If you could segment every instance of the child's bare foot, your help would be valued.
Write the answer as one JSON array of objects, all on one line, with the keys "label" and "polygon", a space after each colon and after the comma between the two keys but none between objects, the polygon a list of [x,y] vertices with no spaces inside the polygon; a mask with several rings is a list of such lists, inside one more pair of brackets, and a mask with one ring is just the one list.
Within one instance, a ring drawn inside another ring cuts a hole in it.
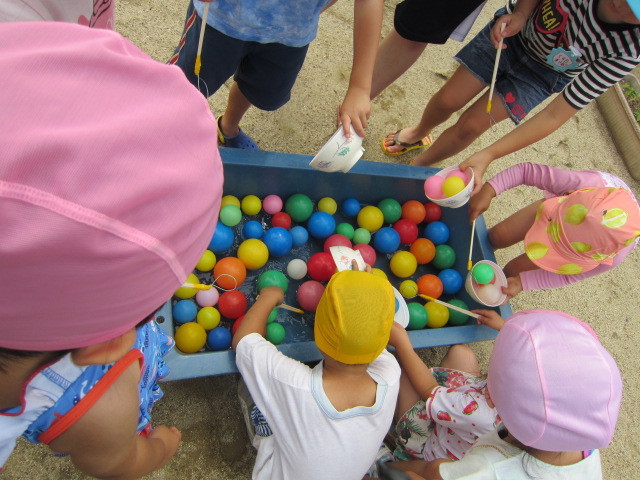
[{"label": "child's bare foot", "polygon": [[433,142],[430,134],[423,138],[421,133],[417,132],[414,127],[405,128],[405,129],[398,130],[394,132],[390,132],[382,141],[382,147],[384,152],[389,155],[401,155],[415,149],[428,147]]}]

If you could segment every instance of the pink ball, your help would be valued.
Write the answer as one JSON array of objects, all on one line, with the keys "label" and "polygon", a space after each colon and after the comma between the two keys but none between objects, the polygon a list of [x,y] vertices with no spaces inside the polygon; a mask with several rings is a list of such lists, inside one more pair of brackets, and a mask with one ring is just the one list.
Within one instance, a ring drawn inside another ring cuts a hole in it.
[{"label": "pink ball", "polygon": [[360,251],[361,255],[366,263],[372,266],[375,265],[376,259],[377,258],[375,250],[373,247],[367,244],[358,244],[353,247],[356,250]]},{"label": "pink ball", "polygon": [[328,253],[324,252],[319,252],[312,255],[307,262],[307,270],[310,277],[315,280],[320,281],[328,281],[336,270],[337,268],[332,256]]},{"label": "pink ball", "polygon": [[450,172],[446,175],[446,178],[455,177],[453,176],[458,177],[462,179],[466,186],[467,183],[468,185],[469,179],[466,173],[461,170],[457,169],[459,170],[454,170]]},{"label": "pink ball", "polygon": [[301,284],[297,292],[297,300],[301,308],[306,311],[315,311],[325,288],[319,281],[310,280]]},{"label": "pink ball", "polygon": [[213,307],[218,301],[219,297],[219,293],[216,288],[212,288],[208,290],[202,290],[197,292],[195,297],[196,303],[202,307],[208,306]]},{"label": "pink ball", "polygon": [[324,252],[331,253],[329,249],[333,246],[344,246],[352,249],[352,243],[346,236],[339,234],[333,234],[326,239],[324,243]]},{"label": "pink ball", "polygon": [[276,195],[269,195],[264,198],[262,205],[265,212],[272,215],[276,213],[281,211],[283,207],[283,202],[281,198]]},{"label": "pink ball", "polygon": [[400,240],[401,244],[407,245],[413,243],[417,239],[418,235],[418,228],[416,224],[411,220],[405,218],[397,221],[393,226],[400,236]]},{"label": "pink ball", "polygon": [[425,195],[430,198],[435,198],[437,199],[443,197],[442,190],[442,185],[444,181],[444,178],[436,175],[427,178],[424,184]]}]

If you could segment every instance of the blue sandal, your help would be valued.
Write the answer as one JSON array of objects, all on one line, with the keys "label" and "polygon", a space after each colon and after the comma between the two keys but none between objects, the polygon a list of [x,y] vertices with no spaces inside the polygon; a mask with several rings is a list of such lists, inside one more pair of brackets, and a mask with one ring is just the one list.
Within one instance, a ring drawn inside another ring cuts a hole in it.
[{"label": "blue sandal", "polygon": [[236,136],[230,137],[225,136],[222,132],[220,125],[220,119],[223,117],[220,115],[217,120],[218,129],[217,130],[220,146],[231,148],[247,149],[252,150],[260,150],[259,146],[240,128],[239,132]]}]

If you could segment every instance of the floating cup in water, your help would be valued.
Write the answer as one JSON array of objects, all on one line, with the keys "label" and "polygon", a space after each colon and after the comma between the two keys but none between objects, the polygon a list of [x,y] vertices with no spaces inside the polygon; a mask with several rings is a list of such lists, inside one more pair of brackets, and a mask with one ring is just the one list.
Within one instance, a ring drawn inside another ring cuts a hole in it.
[{"label": "floating cup in water", "polygon": [[[472,168],[469,168],[461,173],[466,177],[464,189],[458,193],[450,197],[440,196],[442,197],[433,197],[427,194],[427,188],[425,188],[425,194],[430,201],[444,207],[455,208],[461,207],[469,201],[474,185],[474,173]],[[440,177],[444,181],[450,173],[460,170],[457,165],[443,169],[434,175]],[[432,193],[433,193],[432,189],[428,189]]]},{"label": "floating cup in water", "polygon": [[502,287],[507,285],[507,280],[503,271],[496,263],[486,260],[481,260],[474,265],[484,264],[488,265],[494,270],[494,281],[485,285],[478,284],[473,278],[472,270],[467,273],[465,284],[465,288],[469,295],[476,301],[486,306],[493,307],[501,305],[505,301],[507,297],[502,291]]},{"label": "floating cup in water", "polygon": [[312,160],[309,165],[318,170],[326,172],[335,172],[337,171],[348,172],[362,156],[364,151],[362,144],[363,138],[353,131],[352,126],[352,137],[348,139],[345,137],[342,125],[338,129]]}]

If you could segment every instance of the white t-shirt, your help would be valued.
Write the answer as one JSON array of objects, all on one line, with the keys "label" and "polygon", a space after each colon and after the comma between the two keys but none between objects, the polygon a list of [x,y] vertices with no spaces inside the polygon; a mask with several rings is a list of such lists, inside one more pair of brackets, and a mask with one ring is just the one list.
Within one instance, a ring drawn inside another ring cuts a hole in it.
[{"label": "white t-shirt", "polygon": [[250,334],[241,339],[236,348],[236,360],[238,368],[256,404],[268,422],[273,434],[268,437],[256,437],[257,457],[253,472],[253,479],[278,480],[293,479],[314,480],[327,479],[360,480],[374,461],[379,448],[392,422],[399,388],[400,367],[393,356],[385,351],[369,365],[368,373],[377,383],[376,401],[372,407],[358,407],[339,412],[333,406],[324,392],[322,385],[322,361],[313,369],[284,355],[258,334]]},{"label": "white t-shirt", "polygon": [[440,464],[439,471],[443,480],[529,480],[533,479],[556,480],[603,480],[600,457],[598,449],[583,460],[575,464],[567,466],[555,466],[540,461],[514,446],[500,439],[498,433],[494,431],[479,438],[477,442],[460,461]]},{"label": "white t-shirt", "polygon": [[0,0],[0,22],[27,21],[57,21],[75,23],[96,28],[114,29],[114,0]]}]

